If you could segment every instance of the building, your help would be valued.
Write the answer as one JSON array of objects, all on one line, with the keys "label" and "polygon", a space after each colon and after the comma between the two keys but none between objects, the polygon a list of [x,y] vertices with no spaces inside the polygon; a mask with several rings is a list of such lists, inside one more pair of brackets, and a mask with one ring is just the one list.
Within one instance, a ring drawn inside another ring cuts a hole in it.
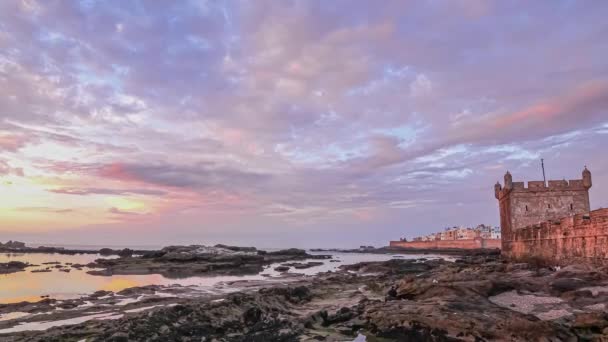
[{"label": "building", "polygon": [[562,265],[576,263],[582,263],[598,265],[608,265],[608,208],[589,211],[590,205],[588,192],[592,185],[591,173],[586,167],[582,174],[582,179],[566,181],[549,181],[547,185],[543,182],[529,182],[527,189],[522,182],[513,183],[509,172],[505,176],[505,186],[495,185],[495,194],[499,202],[500,214],[502,226],[502,254],[508,258],[515,260],[537,260],[550,265]]},{"label": "building", "polygon": [[493,249],[500,248],[501,243],[500,236],[500,228],[487,225],[479,225],[475,228],[467,227],[456,227],[446,228],[442,231],[424,236],[414,238],[409,242],[403,240],[390,242],[390,247],[401,248],[424,249]]},{"label": "building", "polygon": [[592,185],[591,172],[585,168],[582,174],[582,179],[570,180],[549,180],[548,184],[543,181],[529,181],[527,188],[524,182],[513,182],[511,174],[507,171],[504,177],[504,186],[497,182],[495,186],[495,196],[499,202],[503,254],[509,257],[512,247],[513,235],[517,230],[551,220],[556,220],[578,214],[584,214],[590,212],[589,191]]}]

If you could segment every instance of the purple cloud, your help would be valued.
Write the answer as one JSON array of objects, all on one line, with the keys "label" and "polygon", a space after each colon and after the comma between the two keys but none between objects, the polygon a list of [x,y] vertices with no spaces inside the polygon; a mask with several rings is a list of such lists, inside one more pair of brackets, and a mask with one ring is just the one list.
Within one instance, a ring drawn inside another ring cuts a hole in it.
[{"label": "purple cloud", "polygon": [[[608,166],[599,156],[608,140],[608,46],[602,43],[608,31],[608,3],[563,1],[526,3],[453,1],[448,3],[387,1],[381,6],[361,1],[210,2],[203,5],[193,2],[0,2],[0,176],[29,174],[48,181],[53,195],[136,195],[179,198],[147,224],[156,227],[159,241],[167,227],[179,226],[178,231],[190,234],[235,232],[235,236],[251,234],[261,242],[269,236],[280,236],[289,242],[303,239],[296,232],[336,231],[328,243],[357,245],[368,239],[378,243],[403,235],[417,235],[458,224],[499,223],[491,186],[508,169],[522,179],[538,178],[537,160],[544,157],[554,178],[575,177],[585,163],[593,172],[592,206],[608,206],[601,195],[608,185]],[[310,243],[319,242],[311,232]],[[231,217],[223,216],[230,207]]]}]

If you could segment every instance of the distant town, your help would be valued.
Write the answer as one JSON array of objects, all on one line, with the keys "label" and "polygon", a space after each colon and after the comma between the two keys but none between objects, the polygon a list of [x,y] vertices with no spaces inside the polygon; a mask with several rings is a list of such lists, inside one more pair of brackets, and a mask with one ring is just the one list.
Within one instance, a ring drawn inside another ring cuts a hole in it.
[{"label": "distant town", "polygon": [[[451,240],[473,240],[477,238],[488,239],[501,239],[501,232],[500,227],[491,226],[490,225],[481,224],[475,227],[467,227],[461,226],[447,227],[442,231],[423,236],[415,237],[410,241],[420,242],[424,241]],[[409,241],[405,238],[401,238],[400,241],[405,242]]]}]

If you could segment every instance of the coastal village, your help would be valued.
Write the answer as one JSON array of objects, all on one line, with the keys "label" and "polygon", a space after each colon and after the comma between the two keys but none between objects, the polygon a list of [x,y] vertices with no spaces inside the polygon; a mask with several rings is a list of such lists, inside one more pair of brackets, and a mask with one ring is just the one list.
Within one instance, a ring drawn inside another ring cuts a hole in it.
[{"label": "coastal village", "polygon": [[[461,226],[457,227],[449,227],[439,232],[429,234],[424,236],[414,237],[411,241],[419,242],[424,241],[447,240],[473,240],[477,238],[492,239],[500,239],[501,237],[500,227],[482,224],[475,227],[465,227]],[[400,241],[407,242],[407,238],[401,238]]]}]

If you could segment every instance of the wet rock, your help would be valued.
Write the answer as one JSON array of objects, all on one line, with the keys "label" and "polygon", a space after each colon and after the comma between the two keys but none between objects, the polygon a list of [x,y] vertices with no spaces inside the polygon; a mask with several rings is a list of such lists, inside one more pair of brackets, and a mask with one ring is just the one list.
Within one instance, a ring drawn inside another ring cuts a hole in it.
[{"label": "wet rock", "polygon": [[551,289],[555,292],[559,294],[564,292],[573,291],[583,287],[588,286],[589,283],[587,281],[577,278],[560,278],[553,281],[550,285]]},{"label": "wet rock", "polygon": [[110,295],[113,293],[110,291],[100,290],[95,292],[90,295],[89,296],[89,297],[94,298],[104,297],[105,296]]},{"label": "wet rock", "polygon": [[351,309],[347,307],[343,307],[334,314],[329,315],[326,310],[321,312],[321,316],[323,320],[323,326],[329,326],[334,324],[348,321],[354,317],[355,313]]},{"label": "wet rock", "polygon": [[0,263],[0,274],[7,274],[24,271],[26,267],[30,266],[30,264],[18,261],[10,261],[7,263]]},{"label": "wet rock", "polygon": [[118,256],[123,257],[131,257],[134,253],[133,249],[125,248],[121,250],[121,251],[117,253]]},{"label": "wet rock", "polygon": [[221,244],[218,244],[213,247],[220,248],[235,251],[239,252],[256,253],[258,252],[257,248],[253,247],[242,247],[225,245]]},{"label": "wet rock", "polygon": [[573,325],[574,329],[590,329],[594,330],[598,332],[602,331],[604,328],[608,327],[608,313],[602,312],[594,312],[592,313],[583,313],[576,315]]},{"label": "wet rock", "polygon": [[261,294],[268,295],[280,296],[287,300],[288,302],[293,303],[301,303],[309,301],[312,299],[312,294],[309,288],[302,286],[296,287],[283,287],[269,288],[261,289],[260,292]]},{"label": "wet rock", "polygon": [[323,262],[309,262],[305,263],[297,262],[293,262],[291,263],[285,263],[280,265],[282,266],[289,267],[293,267],[296,269],[305,269],[313,267],[320,266],[324,264]]},{"label": "wet rock", "polygon": [[10,249],[17,250],[26,248],[26,244],[22,242],[9,240],[8,242],[4,243],[0,242],[0,249]]},{"label": "wet rock", "polygon": [[48,268],[44,269],[31,270],[30,272],[33,273],[41,273],[52,272],[52,270]]},{"label": "wet rock", "polygon": [[285,272],[289,271],[290,267],[288,266],[278,266],[274,268],[275,271],[280,272]]},{"label": "wet rock", "polygon": [[99,254],[103,256],[109,256],[114,254],[114,250],[113,250],[109,248],[103,248],[99,250]]},{"label": "wet rock", "polygon": [[243,316],[244,321],[246,325],[250,326],[255,324],[259,322],[263,314],[263,313],[260,309],[256,307],[252,307],[246,311],[245,312]]},{"label": "wet rock", "polygon": [[118,332],[113,334],[109,337],[108,341],[115,342],[128,342],[129,340],[129,336],[127,333],[123,332]]},{"label": "wet rock", "polygon": [[294,248],[289,248],[291,249],[280,250],[278,251],[268,252],[269,255],[289,255],[306,256],[307,254],[305,250]]}]

